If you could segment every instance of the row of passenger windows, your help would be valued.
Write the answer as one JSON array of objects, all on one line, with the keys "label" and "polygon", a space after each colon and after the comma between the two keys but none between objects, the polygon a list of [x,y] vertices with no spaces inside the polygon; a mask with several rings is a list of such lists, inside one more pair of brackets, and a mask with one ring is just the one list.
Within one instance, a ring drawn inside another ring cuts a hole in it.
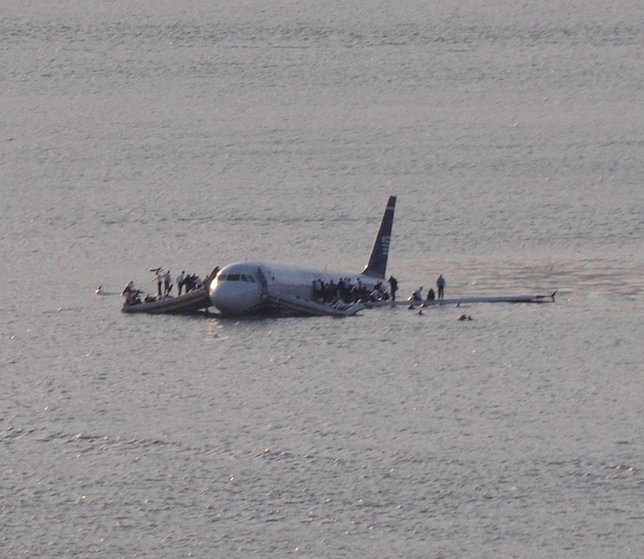
[{"label": "row of passenger windows", "polygon": [[251,283],[255,283],[255,279],[252,275],[238,274],[226,274],[228,275],[220,274],[217,279],[219,281],[242,281]]}]

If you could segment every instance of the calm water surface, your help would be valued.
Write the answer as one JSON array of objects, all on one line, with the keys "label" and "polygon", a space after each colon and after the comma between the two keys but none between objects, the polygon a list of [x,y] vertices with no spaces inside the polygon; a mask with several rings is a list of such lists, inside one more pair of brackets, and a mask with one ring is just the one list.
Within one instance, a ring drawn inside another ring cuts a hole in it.
[{"label": "calm water surface", "polygon": [[[640,557],[644,546],[644,348],[643,106],[644,12],[640,3],[621,0],[605,6],[555,1],[521,6],[500,0],[481,3],[367,2],[308,5],[285,1],[236,4],[140,2],[135,6],[118,0],[93,7],[82,1],[9,3],[1,21],[2,106],[0,251],[5,267],[0,307],[2,391],[0,401],[0,556],[5,557],[478,557]],[[559,293],[556,305],[480,305],[426,310],[422,316],[403,308],[367,311],[353,319],[314,318],[222,320],[212,318],[125,316],[118,295],[128,279],[153,290],[151,267],[207,273],[214,265],[251,258],[360,270],[390,193],[399,196],[389,265],[405,294],[445,273],[449,295]],[[456,320],[465,311],[473,321]]]}]

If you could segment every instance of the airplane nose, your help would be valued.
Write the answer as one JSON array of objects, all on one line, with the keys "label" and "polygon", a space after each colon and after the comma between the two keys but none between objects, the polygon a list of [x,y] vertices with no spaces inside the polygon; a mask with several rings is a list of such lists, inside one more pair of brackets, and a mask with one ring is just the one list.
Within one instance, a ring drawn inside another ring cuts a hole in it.
[{"label": "airplane nose", "polygon": [[240,314],[246,312],[259,304],[260,300],[260,295],[255,284],[251,284],[241,281],[223,281],[216,279],[210,284],[209,293],[212,304],[223,314]]}]

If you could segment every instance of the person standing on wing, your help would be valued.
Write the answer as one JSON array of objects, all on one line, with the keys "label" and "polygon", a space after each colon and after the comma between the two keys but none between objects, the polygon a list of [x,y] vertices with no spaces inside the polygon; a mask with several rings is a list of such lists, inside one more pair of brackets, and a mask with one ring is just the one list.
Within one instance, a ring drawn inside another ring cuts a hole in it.
[{"label": "person standing on wing", "polygon": [[444,278],[442,274],[440,274],[438,278],[436,283],[438,292],[437,294],[439,299],[443,299],[444,295],[444,289],[446,285],[445,279]]},{"label": "person standing on wing", "polygon": [[396,292],[398,289],[398,283],[396,279],[393,275],[391,275],[388,281],[390,286],[391,297],[392,301],[395,301],[396,297]]}]

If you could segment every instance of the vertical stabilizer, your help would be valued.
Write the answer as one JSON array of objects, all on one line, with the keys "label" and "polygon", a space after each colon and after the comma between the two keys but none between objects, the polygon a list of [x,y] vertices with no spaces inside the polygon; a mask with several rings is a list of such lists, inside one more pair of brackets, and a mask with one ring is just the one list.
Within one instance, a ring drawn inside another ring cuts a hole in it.
[{"label": "vertical stabilizer", "polygon": [[384,215],[374,242],[371,254],[367,265],[363,271],[362,274],[384,279],[385,275],[393,223],[396,197],[390,195]]}]

